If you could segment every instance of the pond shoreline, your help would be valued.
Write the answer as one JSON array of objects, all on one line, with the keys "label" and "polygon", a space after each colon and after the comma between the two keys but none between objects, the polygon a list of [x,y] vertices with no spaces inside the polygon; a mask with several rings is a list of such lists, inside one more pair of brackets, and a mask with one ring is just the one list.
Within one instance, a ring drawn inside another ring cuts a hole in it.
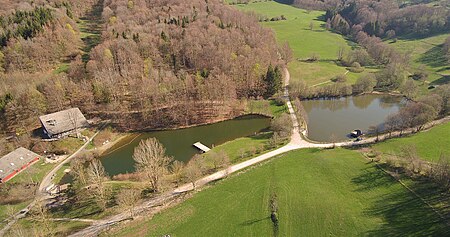
[{"label": "pond shoreline", "polygon": [[131,136],[136,135],[130,142],[140,135],[136,134],[163,131],[170,131],[190,128],[214,124],[231,120],[238,119],[241,117],[252,116],[260,116],[273,119],[273,117],[266,114],[260,113],[248,113],[230,118],[218,119],[204,123],[181,126],[170,127],[157,129],[132,130],[127,132],[117,132],[118,138],[96,149],[101,157],[109,154],[122,147],[127,145],[128,143],[116,148],[111,151],[109,150],[113,147],[118,143],[122,141]]},{"label": "pond shoreline", "polygon": [[166,149],[166,154],[172,157],[176,160],[186,162],[191,159],[193,155],[200,153],[192,144],[200,142],[206,146],[211,148],[229,141],[235,140],[237,138],[246,137],[266,130],[270,125],[270,117],[252,114],[247,116],[239,116],[234,119],[222,121],[215,123],[196,126],[185,127],[177,129],[154,130],[139,132],[118,134],[116,139],[101,149],[100,158],[108,173],[114,175],[120,173],[133,172],[134,163],[132,156],[134,152],[134,148],[138,145],[140,141],[153,137],[157,139]]},{"label": "pond shoreline", "polygon": [[387,96],[391,96],[407,98],[408,99],[406,96],[398,92],[391,92],[377,91],[373,91],[371,92],[365,92],[357,94],[344,95],[340,96],[320,96],[308,98],[303,98],[299,100],[301,101],[320,100],[328,100],[339,99],[344,98],[361,96],[368,95],[379,95],[383,96],[383,95]]}]

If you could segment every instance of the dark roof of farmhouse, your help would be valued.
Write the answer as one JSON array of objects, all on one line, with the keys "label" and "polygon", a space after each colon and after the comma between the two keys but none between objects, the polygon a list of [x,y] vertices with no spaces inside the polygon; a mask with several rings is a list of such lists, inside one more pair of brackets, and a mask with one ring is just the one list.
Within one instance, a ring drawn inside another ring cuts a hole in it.
[{"label": "dark roof of farmhouse", "polygon": [[26,164],[34,159],[41,156],[29,150],[22,147],[20,147],[4,156],[0,158],[0,178],[3,178],[11,173],[15,170],[19,169]]},{"label": "dark roof of farmhouse", "polygon": [[58,134],[73,130],[77,127],[78,128],[84,127],[88,125],[88,123],[86,119],[79,109],[78,107],[69,109],[41,116],[39,118],[41,122],[47,131],[49,133],[54,134]]}]

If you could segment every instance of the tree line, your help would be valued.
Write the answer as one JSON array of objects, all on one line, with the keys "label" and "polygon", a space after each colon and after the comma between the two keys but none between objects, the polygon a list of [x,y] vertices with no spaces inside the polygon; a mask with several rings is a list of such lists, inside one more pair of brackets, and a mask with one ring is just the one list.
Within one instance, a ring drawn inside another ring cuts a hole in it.
[{"label": "tree line", "polygon": [[403,1],[383,0],[379,1],[371,0],[327,0],[323,1],[303,0],[294,0],[293,5],[303,8],[312,9],[326,10],[325,20],[335,30],[346,35],[354,34],[359,31],[363,31],[370,35],[385,38],[394,38],[401,35],[412,34],[424,36],[448,30],[450,26],[449,17],[450,13],[444,1],[431,4],[427,0],[419,1]]}]

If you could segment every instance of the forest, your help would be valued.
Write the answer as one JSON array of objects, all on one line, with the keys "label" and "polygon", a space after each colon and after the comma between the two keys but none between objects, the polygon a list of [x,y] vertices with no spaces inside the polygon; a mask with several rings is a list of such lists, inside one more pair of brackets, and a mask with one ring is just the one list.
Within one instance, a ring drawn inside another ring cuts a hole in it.
[{"label": "forest", "polygon": [[401,1],[383,0],[379,1],[369,0],[326,0],[322,1],[306,0],[294,0],[293,5],[303,8],[326,10],[326,19],[333,29],[343,34],[355,36],[359,31],[363,31],[370,35],[385,38],[392,38],[409,34],[425,36],[449,30],[450,25],[450,21],[447,1],[431,1],[427,0],[409,1]]},{"label": "forest", "polygon": [[[1,130],[8,134],[22,134],[39,127],[37,116],[71,107],[78,107],[90,117],[99,117],[110,120],[118,129],[131,130],[184,126],[231,118],[241,114],[245,108],[247,99],[266,98],[275,95],[281,87],[281,66],[285,64],[289,54],[289,48],[278,46],[271,31],[260,26],[258,20],[218,1],[207,1],[155,0],[149,1],[107,0],[95,2],[90,0],[72,2],[52,0],[27,2],[13,1],[0,7],[0,110]],[[84,23],[85,18],[98,23],[95,27]]]}]

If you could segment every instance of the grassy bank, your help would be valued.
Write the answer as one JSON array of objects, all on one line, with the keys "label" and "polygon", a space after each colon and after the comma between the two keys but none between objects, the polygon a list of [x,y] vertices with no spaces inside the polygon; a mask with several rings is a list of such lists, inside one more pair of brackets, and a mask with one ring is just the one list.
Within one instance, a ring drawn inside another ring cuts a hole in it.
[{"label": "grassy bank", "polygon": [[274,236],[274,230],[269,211],[269,199],[274,192],[277,196],[279,223],[278,236],[319,236],[406,235],[410,236],[441,235],[448,233],[449,228],[440,222],[436,214],[397,182],[363,159],[358,152],[343,149],[329,150],[308,149],[288,153],[277,159],[250,170],[243,174],[229,178],[216,185],[196,194],[189,200],[157,215],[151,220],[143,220],[119,227],[117,232],[105,234],[109,236],[161,236],[167,234],[174,236]]},{"label": "grassy bank", "polygon": [[399,154],[402,148],[410,148],[413,146],[415,147],[420,158],[425,160],[434,162],[438,161],[441,154],[450,154],[450,138],[449,136],[450,132],[450,123],[440,125],[436,126],[427,131],[423,131],[419,133],[406,137],[390,139],[381,143],[371,146],[375,149],[383,153],[392,154]]}]

